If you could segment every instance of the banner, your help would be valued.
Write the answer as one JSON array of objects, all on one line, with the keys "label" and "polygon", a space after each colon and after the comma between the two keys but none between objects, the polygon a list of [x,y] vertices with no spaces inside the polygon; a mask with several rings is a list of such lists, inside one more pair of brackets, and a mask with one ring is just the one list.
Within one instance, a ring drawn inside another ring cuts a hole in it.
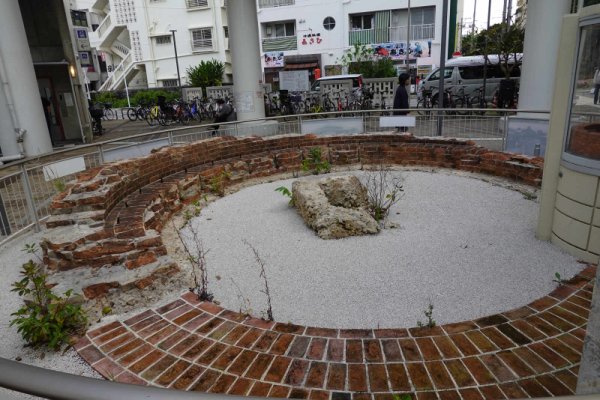
[{"label": "banner", "polygon": [[410,43],[410,47],[409,49],[406,42],[391,42],[372,44],[371,46],[375,55],[386,56],[394,60],[405,59],[408,51],[409,59],[414,59],[420,57],[431,57],[431,41],[425,42],[415,41]]},{"label": "banner", "polygon": [[270,68],[282,67],[285,65],[284,60],[284,53],[282,52],[266,52],[268,53],[264,53],[264,59],[265,67]]}]

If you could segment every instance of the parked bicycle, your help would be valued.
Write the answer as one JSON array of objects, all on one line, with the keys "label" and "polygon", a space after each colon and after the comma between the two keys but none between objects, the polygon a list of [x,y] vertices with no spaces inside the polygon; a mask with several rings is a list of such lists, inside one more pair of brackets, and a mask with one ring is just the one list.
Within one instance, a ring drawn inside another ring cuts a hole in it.
[{"label": "parked bicycle", "polygon": [[422,93],[421,99],[417,102],[417,113],[420,115],[430,115],[431,112],[430,109],[433,108],[432,91],[430,90],[424,90],[420,93]]}]

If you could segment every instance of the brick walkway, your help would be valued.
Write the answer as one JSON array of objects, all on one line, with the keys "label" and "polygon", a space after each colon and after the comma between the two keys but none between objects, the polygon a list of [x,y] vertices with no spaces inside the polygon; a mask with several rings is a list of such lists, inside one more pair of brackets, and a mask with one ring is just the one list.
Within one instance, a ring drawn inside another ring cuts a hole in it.
[{"label": "brick walkway", "polygon": [[494,399],[568,395],[574,393],[592,295],[596,267],[588,266],[572,280],[546,296],[518,309],[479,319],[430,328],[355,330],[314,328],[248,318],[210,303],[198,302],[189,291],[176,301],[156,309],[146,311],[122,322],[116,321],[88,332],[75,346],[81,356],[105,377],[121,382],[168,387],[185,390],[260,396],[341,400],[392,400],[391,393],[408,393],[419,399]]}]

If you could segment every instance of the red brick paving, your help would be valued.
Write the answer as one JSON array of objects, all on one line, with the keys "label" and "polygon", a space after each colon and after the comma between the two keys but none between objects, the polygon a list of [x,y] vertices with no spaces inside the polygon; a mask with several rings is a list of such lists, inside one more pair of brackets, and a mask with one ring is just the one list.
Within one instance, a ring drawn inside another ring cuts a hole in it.
[{"label": "red brick paving", "polygon": [[569,285],[560,287],[548,295],[521,308],[475,320],[449,324],[434,328],[388,329],[328,329],[269,322],[243,316],[210,303],[199,302],[191,293],[186,293],[178,300],[153,310],[148,310],[123,322],[116,321],[88,332],[75,346],[80,355],[105,377],[122,382],[144,385],[155,385],[185,390],[281,398],[299,398],[319,400],[393,400],[392,394],[408,394],[414,399],[494,399],[570,395],[575,391],[596,267],[588,266]]}]

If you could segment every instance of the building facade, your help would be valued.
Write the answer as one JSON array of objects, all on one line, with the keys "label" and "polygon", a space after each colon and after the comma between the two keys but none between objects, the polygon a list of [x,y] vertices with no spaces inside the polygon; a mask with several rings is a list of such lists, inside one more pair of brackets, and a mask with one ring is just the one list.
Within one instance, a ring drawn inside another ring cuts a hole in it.
[{"label": "building facade", "polygon": [[410,0],[410,25],[409,23],[409,0],[394,2],[383,0],[362,1],[358,0],[258,0],[258,16],[263,66],[267,83],[277,83],[279,70],[308,69],[312,79],[317,68],[324,76],[344,73],[340,60],[346,51],[356,44],[367,45],[374,53],[391,57],[398,71],[409,69],[413,75],[425,75],[439,63],[441,52],[442,10],[442,0]]},{"label": "building facade", "polygon": [[[170,87],[179,86],[177,71],[178,62],[182,86],[187,84],[186,70],[197,65],[202,61],[217,59],[225,64],[225,82],[231,81],[231,58],[229,52],[226,0],[98,0],[92,1],[78,1],[79,8],[87,10],[89,17],[91,47],[96,49],[100,58],[100,62],[106,65],[106,77],[97,90],[117,90],[125,87],[140,88]],[[175,55],[175,44],[177,49],[177,59]]]}]

